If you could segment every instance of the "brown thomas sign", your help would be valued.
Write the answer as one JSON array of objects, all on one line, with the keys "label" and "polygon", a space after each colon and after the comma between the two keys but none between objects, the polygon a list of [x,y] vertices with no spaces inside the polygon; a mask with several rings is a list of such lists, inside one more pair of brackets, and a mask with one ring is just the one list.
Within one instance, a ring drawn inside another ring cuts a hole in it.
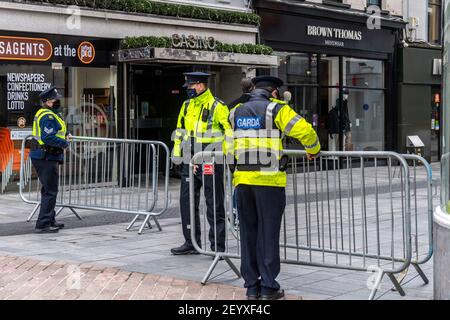
[{"label": "brown thomas sign", "polygon": [[16,37],[4,36],[0,36],[0,60],[17,60],[40,61],[47,61],[52,57],[53,53],[53,46],[47,39],[41,38]]}]

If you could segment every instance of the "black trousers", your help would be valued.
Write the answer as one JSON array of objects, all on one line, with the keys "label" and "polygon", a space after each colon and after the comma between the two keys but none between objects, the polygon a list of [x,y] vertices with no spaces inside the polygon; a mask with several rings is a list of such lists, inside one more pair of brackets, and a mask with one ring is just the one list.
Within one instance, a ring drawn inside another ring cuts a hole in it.
[{"label": "black trousers", "polygon": [[241,272],[244,279],[247,290],[247,294],[257,294],[259,290],[265,295],[270,295],[280,289],[280,286],[276,279],[280,272],[280,252],[279,243],[281,223],[286,204],[285,188],[241,185],[236,188],[237,206],[240,225],[241,255]]},{"label": "black trousers", "polygon": [[[207,209],[207,219],[210,227],[209,238],[211,245],[211,250],[221,252],[225,251],[225,211],[224,204],[223,165],[215,165],[215,174],[210,176],[205,174],[204,179],[204,186],[203,183],[201,167],[194,176],[195,201],[196,241],[201,246],[201,235],[199,209],[200,195],[201,188],[203,185]],[[189,165],[184,164],[182,168],[181,176],[180,205],[181,216],[184,238],[188,244],[192,244],[190,225],[190,208],[189,185]],[[214,186],[215,188],[215,208],[214,205]]]},{"label": "black trousers", "polygon": [[55,222],[55,208],[58,192],[58,167],[59,163],[58,161],[40,160],[36,160],[32,159],[32,163],[38,175],[40,181],[42,185],[41,192],[41,204],[39,216],[36,224],[36,228],[41,229],[51,226],[51,224]]}]

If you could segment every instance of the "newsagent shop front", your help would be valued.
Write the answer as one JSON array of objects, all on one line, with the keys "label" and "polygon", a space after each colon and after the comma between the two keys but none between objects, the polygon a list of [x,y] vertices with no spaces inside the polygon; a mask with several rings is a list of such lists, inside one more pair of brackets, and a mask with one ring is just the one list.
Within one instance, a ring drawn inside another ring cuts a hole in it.
[{"label": "newsagent shop front", "polygon": [[117,70],[115,56],[119,46],[119,40],[104,39],[58,35],[0,32],[0,127],[6,127],[10,129],[12,138],[17,148],[22,138],[31,133],[32,123],[35,112],[39,109],[39,93],[54,85],[63,96],[61,100],[61,110],[71,132],[76,135],[115,136],[115,117],[117,89]]}]

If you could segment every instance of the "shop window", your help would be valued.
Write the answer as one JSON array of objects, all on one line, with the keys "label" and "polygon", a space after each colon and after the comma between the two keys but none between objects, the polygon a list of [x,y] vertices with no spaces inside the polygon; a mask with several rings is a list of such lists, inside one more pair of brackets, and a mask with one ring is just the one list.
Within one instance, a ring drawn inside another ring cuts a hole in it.
[{"label": "shop window", "polygon": [[115,86],[116,80],[116,73],[115,68],[70,68],[68,74],[68,82],[65,114],[69,129],[74,135],[98,137],[107,137],[112,138],[116,137],[116,90]]},{"label": "shop window", "polygon": [[428,34],[429,42],[435,44],[441,44],[441,29],[442,31],[441,22],[441,8],[442,0],[428,0]]},{"label": "shop window", "polygon": [[296,54],[294,55],[289,55],[281,62],[285,62],[287,65],[286,69],[287,73],[287,82],[291,84],[317,84],[318,66],[318,60],[316,54]]},{"label": "shop window", "polygon": [[384,88],[384,65],[382,61],[362,59],[350,58],[345,58],[345,66],[344,70],[345,74],[345,86],[351,87],[370,88]]}]

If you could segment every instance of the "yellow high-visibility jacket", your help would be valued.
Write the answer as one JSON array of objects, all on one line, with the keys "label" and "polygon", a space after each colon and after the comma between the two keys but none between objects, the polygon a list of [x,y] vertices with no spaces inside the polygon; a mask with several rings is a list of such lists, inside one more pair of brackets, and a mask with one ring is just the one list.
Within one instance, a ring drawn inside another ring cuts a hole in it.
[{"label": "yellow high-visibility jacket", "polygon": [[193,137],[195,143],[204,145],[215,144],[222,145],[224,142],[224,135],[225,131],[231,129],[230,124],[228,120],[229,116],[229,109],[223,102],[213,96],[209,89],[197,97],[188,100],[183,103],[178,119],[177,128],[175,132],[174,141],[173,157],[183,157],[183,143],[191,143]]},{"label": "yellow high-visibility jacket", "polygon": [[[305,148],[306,152],[312,155],[317,155],[321,149],[319,139],[311,124],[298,114],[288,105],[283,101],[270,99],[265,91],[256,89],[248,102],[237,106],[230,111],[230,122],[233,128],[232,132],[227,131],[227,141],[233,140],[232,144],[228,142],[226,151],[228,155],[232,154],[238,164],[234,173],[234,186],[245,185],[280,187],[286,187],[287,181],[287,174],[276,169],[272,169],[266,165],[271,157],[280,160],[283,147],[282,139],[285,135],[299,140]],[[262,165],[261,154],[269,154]],[[264,168],[252,170],[255,166]]]}]

